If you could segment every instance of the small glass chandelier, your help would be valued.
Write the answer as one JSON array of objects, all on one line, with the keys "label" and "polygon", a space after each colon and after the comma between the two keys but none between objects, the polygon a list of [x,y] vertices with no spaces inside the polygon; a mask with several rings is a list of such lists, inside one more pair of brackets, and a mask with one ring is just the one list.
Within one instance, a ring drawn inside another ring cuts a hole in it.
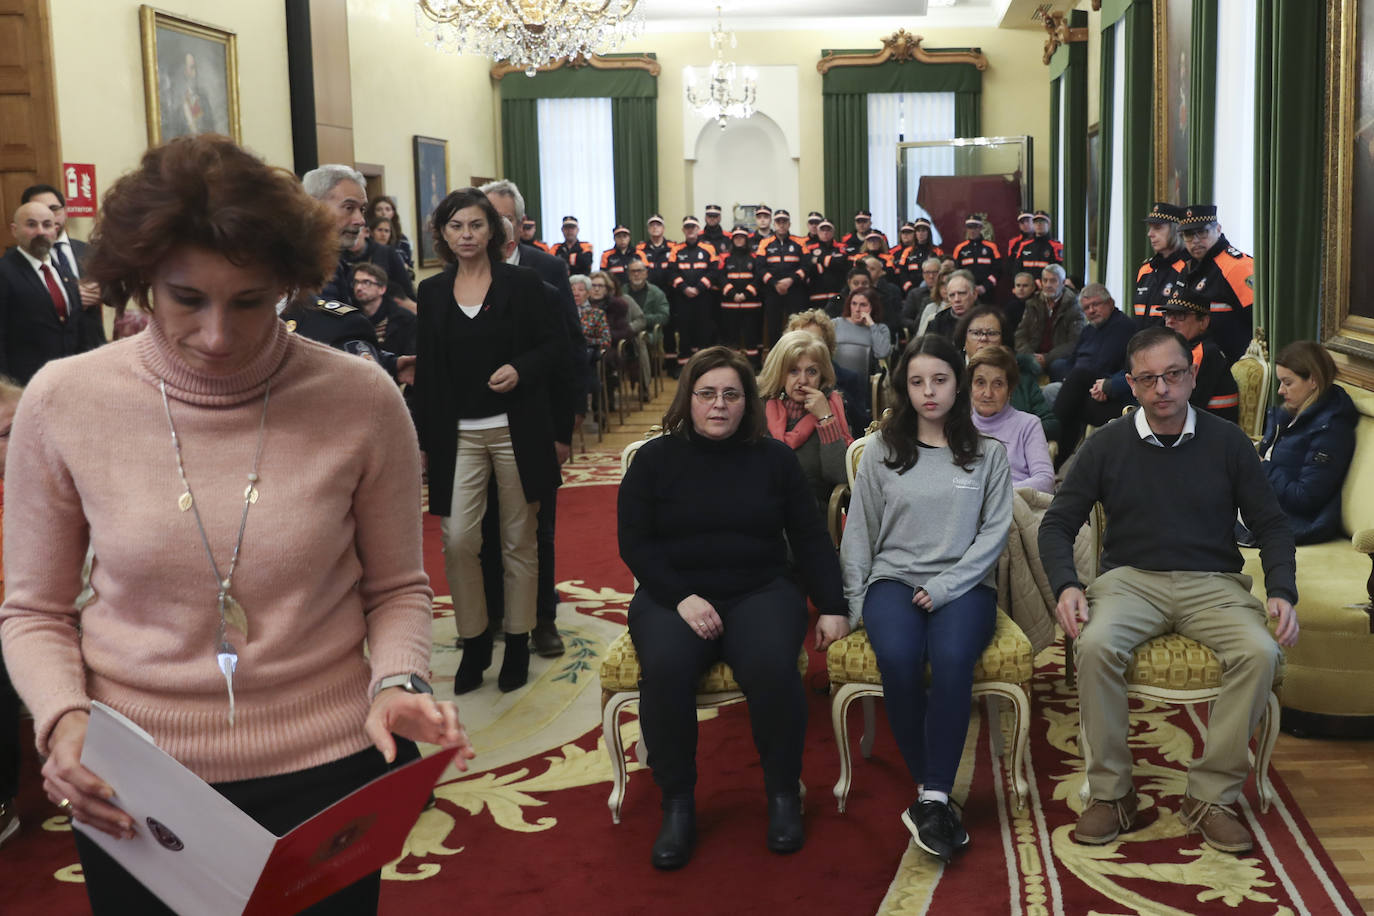
[{"label": "small glass chandelier", "polygon": [[482,55],[524,70],[531,77],[540,66],[559,60],[586,57],[612,50],[639,32],[644,22],[637,0],[416,0],[416,32],[431,31],[433,47],[454,53]]},{"label": "small glass chandelier", "polygon": [[715,55],[707,71],[705,83],[698,82],[695,70],[687,68],[685,96],[688,104],[703,118],[714,119],[723,131],[729,118],[747,119],[755,112],[756,76],[751,68],[739,69],[734,61],[727,62],[724,58],[725,47],[733,49],[738,45],[734,32],[726,32],[722,26],[721,7],[717,6],[717,27],[711,32],[709,40]]}]

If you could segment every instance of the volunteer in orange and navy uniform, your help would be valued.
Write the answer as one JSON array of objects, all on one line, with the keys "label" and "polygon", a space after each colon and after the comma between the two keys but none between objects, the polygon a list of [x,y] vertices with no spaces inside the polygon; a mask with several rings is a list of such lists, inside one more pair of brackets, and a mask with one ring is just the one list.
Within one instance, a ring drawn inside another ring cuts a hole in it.
[{"label": "volunteer in orange and navy uniform", "polygon": [[898,235],[898,243],[890,248],[888,253],[893,263],[895,264],[903,251],[911,246],[914,242],[914,223],[908,220],[899,226]]},{"label": "volunteer in orange and navy uniform", "polygon": [[1179,227],[1189,256],[1182,279],[1182,286],[1188,296],[1208,302],[1211,314],[1211,334],[1227,358],[1228,366],[1242,357],[1253,336],[1253,258],[1230,245],[1222,232],[1215,205],[1195,204],[1186,208]]},{"label": "volunteer in orange and navy uniform", "polygon": [[684,241],[674,250],[670,267],[674,295],[671,301],[677,338],[676,354],[678,365],[686,364],[692,353],[711,345],[714,333],[716,254],[714,248],[699,239],[700,223],[694,216],[687,216],[682,223]]},{"label": "volunteer in orange and navy uniform", "polygon": [[751,357],[758,357],[761,338],[763,313],[760,282],[757,276],[755,259],[748,245],[748,229],[738,225],[732,232],[730,245],[721,257],[718,270],[720,282],[720,320],[721,330],[719,342],[727,346],[743,350]]},{"label": "volunteer in orange and navy uniform", "polygon": [[532,246],[547,253],[551,252],[550,246],[541,240],[537,238],[537,225],[534,219],[527,217],[522,221],[521,230],[521,236],[520,241],[525,244]]},{"label": "volunteer in orange and navy uniform", "polygon": [[1162,324],[1164,319],[1160,308],[1176,294],[1181,276],[1186,264],[1187,253],[1183,246],[1179,225],[1184,212],[1183,208],[1166,202],[1156,202],[1144,219],[1152,255],[1138,269],[1133,299],[1132,313],[1140,327]]},{"label": "volunteer in orange and navy uniform", "polygon": [[759,243],[772,235],[772,228],[771,223],[773,214],[771,208],[762,202],[754,210],[755,228],[748,236],[750,250],[756,249]]},{"label": "volunteer in orange and navy uniform", "polygon": [[578,239],[579,224],[575,216],[565,216],[561,225],[565,241],[554,247],[551,253],[560,258],[568,267],[570,274],[590,275],[593,261],[593,251],[591,245]]},{"label": "volunteer in orange and navy uniform", "polygon": [[933,228],[929,219],[921,217],[912,222],[913,242],[899,252],[893,263],[893,269],[896,276],[896,281],[904,296],[924,281],[922,271],[924,262],[931,257],[943,259],[946,255],[945,250],[933,242]]},{"label": "volunteer in orange and navy uniform", "polygon": [[859,251],[851,255],[851,261],[857,266],[866,266],[864,262],[869,257],[873,257],[882,262],[884,275],[890,279],[893,277],[893,264],[886,238],[879,230],[872,230]]},{"label": "volunteer in orange and navy uniform", "polygon": [[952,256],[958,267],[969,270],[975,277],[975,292],[978,298],[994,298],[1001,267],[1001,253],[996,245],[984,239],[984,221],[979,215],[970,215],[965,222],[965,239],[954,248]]},{"label": "volunteer in orange and navy uniform", "polygon": [[1049,236],[1050,218],[1045,210],[1036,210],[1033,215],[1034,235],[1030,240],[1023,241],[1018,239],[1016,254],[1010,257],[1012,264],[1012,276],[1023,271],[1039,276],[1043,269],[1050,264],[1063,264],[1063,245]]},{"label": "volunteer in orange and navy uniform", "polygon": [[819,236],[818,227],[820,223],[824,218],[820,212],[816,211],[811,211],[808,215],[807,221],[808,225],[808,232],[804,239],[803,244],[804,251],[808,253],[816,246],[819,241]]},{"label": "volunteer in orange and navy uniform", "polygon": [[1188,340],[1193,364],[1198,367],[1194,388],[1190,401],[1193,405],[1234,423],[1239,422],[1239,397],[1237,383],[1231,373],[1225,356],[1210,334],[1209,327],[1212,317],[1208,302],[1186,295],[1171,298],[1160,307],[1166,326],[1179,332]]},{"label": "volunteer in orange and navy uniform", "polygon": [[614,247],[603,252],[600,259],[600,269],[609,273],[616,279],[616,283],[623,287],[626,282],[626,269],[632,261],[639,259],[639,255],[631,245],[631,234],[629,228],[624,226],[616,226],[613,231]]},{"label": "volunteer in orange and navy uniform", "polygon": [[843,247],[835,238],[835,227],[829,219],[822,218],[817,227],[818,240],[808,252],[808,280],[810,309],[818,308],[833,311],[832,304],[842,296],[846,289],[846,280],[851,267],[851,262]]},{"label": "volunteer in orange and navy uniform", "polygon": [[1019,233],[1017,237],[1011,240],[1007,246],[1006,258],[1008,262],[1014,261],[1017,257],[1022,246],[1035,238],[1034,224],[1034,213],[1029,210],[1023,210],[1018,216],[1017,220]]},{"label": "volunteer in orange and navy uniform", "polygon": [[806,285],[806,259],[801,240],[790,235],[790,216],[787,210],[779,209],[772,214],[773,234],[760,241],[754,253],[759,277],[764,289],[764,342],[770,347],[780,337],[789,315],[808,308]]},{"label": "volunteer in orange and navy uniform", "polygon": [[872,213],[866,209],[859,209],[854,216],[854,229],[843,237],[840,241],[847,254],[851,257],[861,249],[872,228]]},{"label": "volunteer in orange and navy uniform", "polygon": [[673,277],[670,271],[672,254],[677,244],[665,238],[664,231],[664,221],[660,215],[655,214],[648,219],[646,223],[648,238],[637,245],[634,249],[648,269],[648,279],[663,292],[670,302],[672,301]]},{"label": "volunteer in orange and navy uniform", "polygon": [[724,253],[730,244],[730,239],[721,223],[722,215],[722,208],[716,204],[708,204],[704,210],[705,222],[700,234],[700,239],[709,244],[719,253]]}]

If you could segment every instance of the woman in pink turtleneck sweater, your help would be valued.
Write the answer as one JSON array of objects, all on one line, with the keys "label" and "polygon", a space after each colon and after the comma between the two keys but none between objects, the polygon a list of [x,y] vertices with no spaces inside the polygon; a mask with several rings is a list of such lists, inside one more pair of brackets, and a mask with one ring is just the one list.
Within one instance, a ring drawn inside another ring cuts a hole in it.
[{"label": "woman in pink turtleneck sweater", "polygon": [[[336,217],[305,194],[293,175],[267,166],[223,137],[184,138],[148,152],[138,170],[120,179],[106,197],[88,270],[111,302],[132,298],[152,307],[153,321],[140,335],[45,367],[32,379],[15,416],[8,461],[5,530],[7,592],[0,616],[0,639],[14,684],[33,713],[47,796],[75,818],[119,838],[143,829],[111,802],[104,782],[79,764],[91,702],[99,700],[134,720],[165,750],[274,832],[282,832],[383,772],[396,751],[391,733],[446,746],[467,745],[453,705],[388,684],[392,676],[428,677],[432,594],[421,564],[420,455],[404,404],[394,385],[374,364],[292,335],[273,307],[288,290],[318,288],[338,258]],[[91,841],[76,833],[93,908],[152,913],[162,905]],[[379,883],[375,875],[329,899],[332,904],[375,909]],[[94,554],[91,602],[74,611],[88,539]],[[217,658],[227,641],[238,655],[230,690]],[[219,576],[232,577],[230,593],[246,613],[220,599]]]}]

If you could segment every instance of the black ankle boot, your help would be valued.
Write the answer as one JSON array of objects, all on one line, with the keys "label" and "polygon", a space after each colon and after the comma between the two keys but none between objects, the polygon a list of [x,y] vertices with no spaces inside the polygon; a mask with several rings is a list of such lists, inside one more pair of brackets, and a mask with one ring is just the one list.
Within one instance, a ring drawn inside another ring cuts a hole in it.
[{"label": "black ankle boot", "polygon": [[678,869],[687,864],[691,857],[696,839],[694,799],[690,796],[671,798],[665,798],[663,802],[663,822],[652,849],[652,863],[654,867],[664,870]]},{"label": "black ankle boot", "polygon": [[489,630],[477,636],[465,638],[463,652],[454,680],[454,694],[460,695],[474,690],[481,685],[484,671],[491,665],[493,639]]},{"label": "black ankle boot", "polygon": [[768,821],[767,844],[769,849],[776,853],[791,853],[800,850],[804,843],[804,834],[802,814],[802,803],[798,792],[771,795],[768,799]]},{"label": "black ankle boot", "polygon": [[529,657],[529,634],[513,634],[507,633],[505,637],[505,646],[502,666],[498,678],[498,687],[503,692],[511,692],[525,685],[528,679]]}]

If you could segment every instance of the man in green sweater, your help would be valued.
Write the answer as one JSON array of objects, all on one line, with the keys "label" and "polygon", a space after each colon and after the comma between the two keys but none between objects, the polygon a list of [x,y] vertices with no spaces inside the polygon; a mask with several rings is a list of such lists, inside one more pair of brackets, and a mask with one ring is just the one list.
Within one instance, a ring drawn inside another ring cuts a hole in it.
[{"label": "man in green sweater", "polygon": [[[1283,647],[1297,643],[1295,541],[1250,442],[1239,427],[1189,405],[1197,374],[1185,338],[1168,328],[1154,327],[1136,333],[1127,347],[1128,380],[1141,408],[1112,422],[1086,441],[1039,529],[1039,544],[1045,571],[1058,598],[1057,617],[1066,634],[1075,639],[1080,707],[1089,799],[1073,833],[1077,842],[1104,845],[1135,826],[1137,803],[1127,738],[1129,727],[1124,672],[1136,645],[1171,630],[1199,641],[1216,652],[1223,671],[1220,691],[1209,718],[1205,750],[1192,767],[1179,815],[1188,833],[1199,831],[1209,846],[1237,854],[1252,849],[1252,837],[1230,806],[1239,796],[1249,770],[1248,742],[1265,708]],[[1073,539],[1099,500],[1107,515],[1100,576],[1084,591],[1073,561]],[[1260,543],[1268,608],[1252,595],[1232,533],[1238,510]],[[1273,636],[1266,627],[1265,612],[1278,622]]]}]

